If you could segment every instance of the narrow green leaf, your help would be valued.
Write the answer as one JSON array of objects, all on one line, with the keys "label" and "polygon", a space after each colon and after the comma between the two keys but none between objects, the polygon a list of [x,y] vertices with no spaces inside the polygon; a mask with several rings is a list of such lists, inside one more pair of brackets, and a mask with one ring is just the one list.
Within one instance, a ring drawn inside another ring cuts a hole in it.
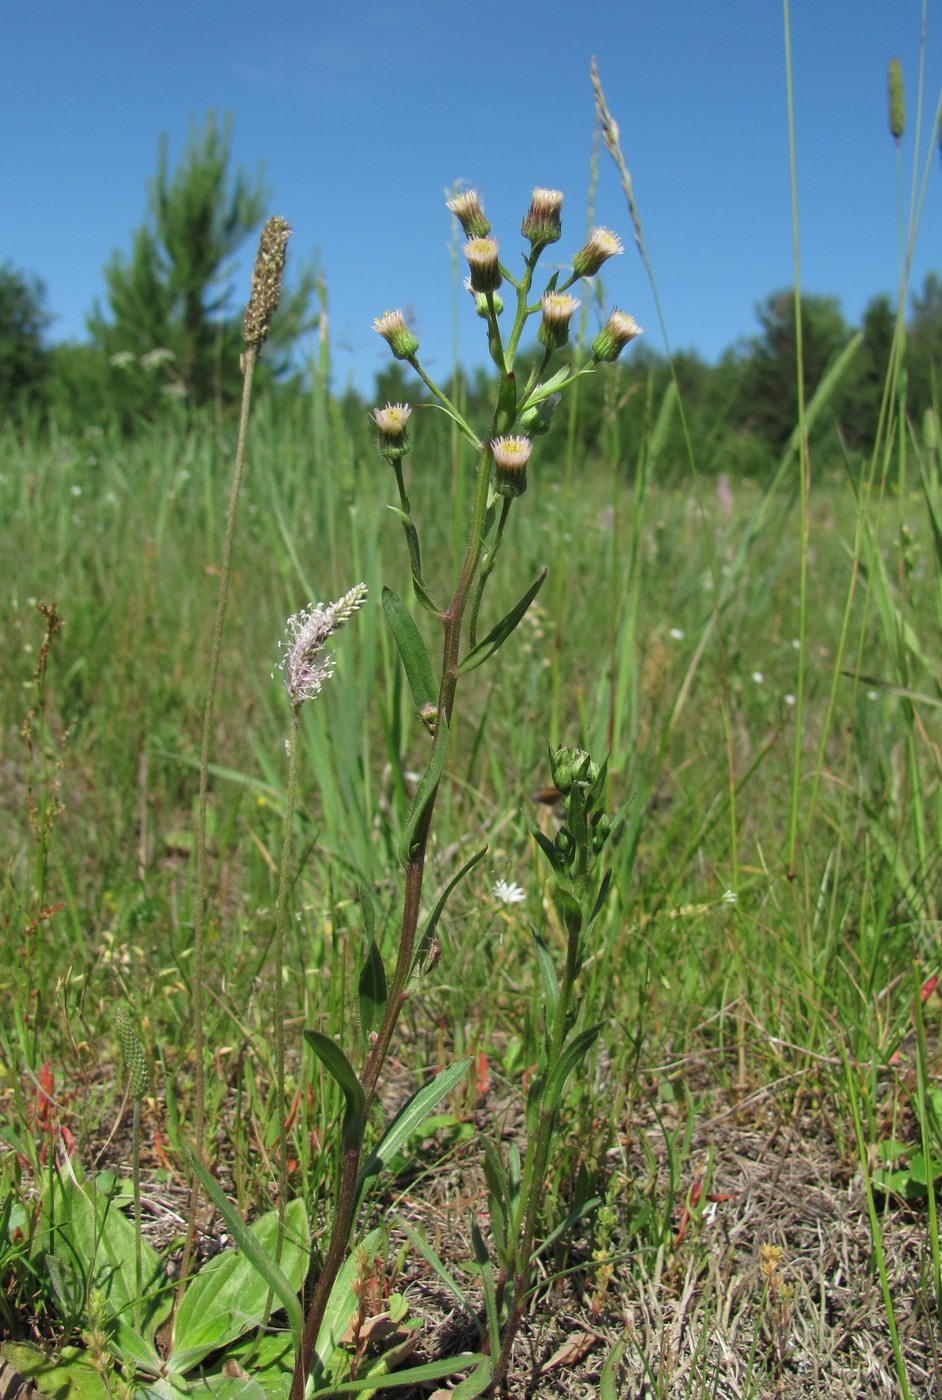
[{"label": "narrow green leaf", "polygon": [[358,998],[360,1030],[365,1050],[369,1048],[371,1035],[379,1026],[387,1000],[388,991],[384,965],[376,942],[371,939],[368,946],[367,954],[358,978]]},{"label": "narrow green leaf", "polygon": [[556,870],[560,867],[556,849],[552,842],[531,819],[528,814],[524,813],[524,818],[531,834],[534,838],[553,869]]},{"label": "narrow green leaf", "polygon": [[517,394],[515,374],[512,370],[501,375],[498,397],[496,420],[499,424],[506,425],[501,427],[499,431],[506,432],[517,416]]},{"label": "narrow green leaf", "polygon": [[420,1127],[431,1111],[462,1079],[472,1062],[471,1056],[444,1069],[409,1098],[392,1120],[379,1143],[374,1147],[360,1171],[358,1181],[358,1199],[362,1195],[370,1179],[381,1172],[409,1137]]},{"label": "narrow green leaf", "polygon": [[457,668],[459,675],[464,675],[474,670],[495,653],[520,622],[545,581],[548,571],[545,566],[539,576],[516,605],[494,628],[491,632],[468,653]]},{"label": "narrow green leaf", "polygon": [[415,834],[422,819],[435,794],[446,761],[449,735],[446,717],[442,712],[439,716],[436,737],[429,763],[420,780],[400,843],[399,856],[403,865],[408,865],[412,858]]},{"label": "narrow green leaf", "polygon": [[629,1341],[630,1334],[627,1330],[612,1348],[603,1366],[599,1381],[599,1400],[620,1400],[621,1392],[616,1392],[616,1384],[618,1372],[618,1368]]},{"label": "narrow green leaf", "polygon": [[371,942],[375,937],[375,909],[370,891],[366,883],[361,883],[358,888],[358,893],[363,919],[364,929],[367,941]]},{"label": "narrow green leaf", "polygon": [[[327,1400],[364,1391],[374,1391],[418,1385],[426,1381],[446,1378],[470,1366],[476,1366],[475,1377],[483,1378],[485,1363],[489,1373],[490,1361],[480,1353],[465,1353],[457,1356],[431,1362],[383,1376],[379,1379],[373,1376],[317,1389],[318,1400]],[[485,1381],[480,1389],[469,1389],[462,1392],[465,1397],[479,1396],[487,1385]]]},{"label": "narrow green leaf", "polygon": [[423,926],[417,942],[418,951],[417,959],[423,956],[435,933],[436,929],[451,893],[463,877],[480,861],[487,852],[488,847],[486,846],[470,857],[447,885]]},{"label": "narrow green leaf", "polygon": [[183,1152],[207,1193],[221,1214],[234,1241],[265,1280],[285,1308],[296,1347],[300,1344],[303,1316],[297,1292],[274,1259],[253,1234],[212,1176],[190,1147],[186,1146]]},{"label": "narrow green leaf", "polygon": [[329,1037],[318,1031],[305,1028],[302,1035],[343,1092],[346,1106],[342,1128],[344,1151],[356,1150],[361,1146],[365,1127],[366,1096],[355,1070],[341,1048]]},{"label": "narrow green leaf", "polygon": [[382,601],[387,620],[401,658],[416,709],[420,713],[438,708],[438,688],[425,644],[412,617],[396,594],[384,586],[382,594]]},{"label": "narrow green leaf", "polygon": [[548,1080],[542,1105],[550,1112],[554,1112],[558,1106],[566,1083],[571,1073],[584,1058],[599,1036],[603,1023],[598,1023],[579,1033],[564,1049],[556,1066]]},{"label": "narrow green leaf", "polygon": [[473,1311],[472,1306],[463,1290],[435,1251],[421,1233],[400,1216],[398,1222],[400,1227],[413,1246],[429,1265],[463,1308],[469,1312]]},{"label": "narrow green leaf", "polygon": [[[174,1318],[173,1348],[167,1359],[168,1370],[181,1374],[190,1370],[213,1352],[230,1344],[264,1321],[270,1284],[245,1253],[237,1249],[226,1249],[209,1260],[189,1282]],[[295,1293],[299,1293],[307,1269],[309,1245],[307,1216],[303,1200],[297,1198],[287,1203],[286,1226],[279,1266]],[[279,1223],[277,1210],[272,1210],[254,1222],[250,1229],[259,1245],[274,1262]]]},{"label": "narrow green leaf", "polygon": [[546,1025],[551,1025],[555,1017],[558,1004],[559,992],[557,977],[547,945],[531,925],[535,944],[546,1006]]}]

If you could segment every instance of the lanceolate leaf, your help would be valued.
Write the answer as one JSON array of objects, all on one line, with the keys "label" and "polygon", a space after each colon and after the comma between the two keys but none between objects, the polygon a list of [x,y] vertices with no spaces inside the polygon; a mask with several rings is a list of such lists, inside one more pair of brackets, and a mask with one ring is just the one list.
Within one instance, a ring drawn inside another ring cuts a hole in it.
[{"label": "lanceolate leaf", "polygon": [[360,1029],[364,1047],[368,1048],[372,1032],[376,1030],[382,1017],[387,999],[387,983],[382,957],[375,941],[371,938],[368,947],[367,954],[358,979],[358,994]]},{"label": "lanceolate leaf", "polygon": [[384,610],[404,667],[416,709],[420,712],[436,709],[438,704],[438,688],[425,644],[413,619],[399,598],[389,588],[383,587],[382,599]]},{"label": "lanceolate leaf", "polygon": [[418,940],[419,957],[423,955],[435,933],[436,929],[449,897],[451,893],[460,881],[483,857],[488,849],[486,845],[481,850],[470,857],[447,885],[425,923]]},{"label": "lanceolate leaf", "polygon": [[545,1017],[547,1026],[551,1026],[554,1020],[558,1003],[559,993],[557,977],[547,945],[534,929],[533,932],[546,1007]]},{"label": "lanceolate leaf", "polygon": [[458,675],[465,675],[480,665],[495,653],[520,622],[545,580],[548,571],[545,567],[538,577],[518,603],[495,627],[491,632],[468,653],[458,667]]},{"label": "lanceolate leaf", "polygon": [[603,1023],[598,1023],[579,1033],[563,1051],[558,1062],[547,1083],[544,1100],[544,1107],[550,1112],[554,1112],[558,1106],[566,1083],[571,1073],[584,1058],[598,1037]]},{"label": "lanceolate leaf", "polygon": [[441,1071],[430,1081],[409,1098],[396,1115],[360,1170],[357,1195],[361,1195],[369,1180],[380,1173],[409,1137],[421,1126],[432,1110],[462,1079],[472,1062],[470,1056]]},{"label": "lanceolate leaf", "polygon": [[408,865],[411,859],[415,834],[428,806],[435,794],[446,761],[449,735],[446,717],[443,711],[439,716],[436,737],[429,764],[420,780],[406,824],[400,844],[399,856],[403,864]]},{"label": "lanceolate leaf", "polygon": [[299,1345],[303,1319],[298,1294],[280,1267],[244,1222],[241,1216],[222,1191],[219,1185],[190,1148],[186,1146],[185,1155],[204,1188],[222,1216],[234,1241],[265,1280],[286,1310],[295,1344]]},{"label": "lanceolate leaf", "polygon": [[342,1128],[343,1148],[347,1151],[358,1149],[362,1143],[365,1124],[366,1099],[364,1091],[353,1067],[341,1048],[329,1037],[318,1031],[305,1028],[303,1032],[304,1038],[343,1092],[346,1106]]}]

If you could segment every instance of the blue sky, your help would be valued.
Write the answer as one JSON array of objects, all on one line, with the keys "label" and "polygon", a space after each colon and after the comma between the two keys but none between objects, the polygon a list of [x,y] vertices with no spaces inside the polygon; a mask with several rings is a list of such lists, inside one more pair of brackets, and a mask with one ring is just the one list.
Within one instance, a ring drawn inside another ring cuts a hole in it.
[{"label": "blue sky", "polygon": [[[132,0],[38,0],[5,8],[0,95],[0,257],[46,282],[55,338],[82,338],[85,317],[103,290],[102,267],[142,221],[161,131],[169,135],[171,163],[185,146],[190,120],[211,109],[233,115],[233,158],[252,172],[264,160],[271,210],[290,219],[294,258],[318,255],[327,277],[336,388],[350,378],[365,391],[388,358],[371,322],[387,308],[406,307],[430,371],[445,373],[451,362],[453,297],[444,189],[462,180],[478,188],[509,267],[516,265],[519,227],[534,184],[565,190],[564,239],[552,251],[562,261],[585,237],[594,112],[588,69],[594,52],[630,169],[672,345],[712,357],[755,329],[755,304],[793,279],[783,12],[775,0],[639,0],[587,5],[559,0],[485,0],[459,5],[443,0],[267,0],[167,0],[151,6]],[[805,291],[836,295],[853,322],[874,293],[895,290],[898,273],[897,161],[886,116],[886,67],[893,54],[902,61],[908,102],[902,164],[907,209],[914,160],[922,0],[793,0],[792,23],[802,284]],[[603,151],[594,220],[623,234],[627,251],[604,270],[606,299],[637,316],[654,346],[663,344],[615,169]],[[942,267],[942,163],[933,153],[911,281],[918,288],[927,269]],[[942,13],[932,5],[927,40],[922,157],[942,85]],[[484,360],[479,324],[463,292],[459,304],[459,347],[465,364]],[[248,290],[248,253],[237,299]]]}]

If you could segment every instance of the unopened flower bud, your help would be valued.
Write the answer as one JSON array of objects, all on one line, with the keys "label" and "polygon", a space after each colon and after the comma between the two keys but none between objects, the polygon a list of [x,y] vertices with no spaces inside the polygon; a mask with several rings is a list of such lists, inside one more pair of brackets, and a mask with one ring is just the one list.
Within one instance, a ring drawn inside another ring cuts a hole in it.
[{"label": "unopened flower bud", "polygon": [[521,227],[521,234],[528,239],[535,249],[559,240],[561,236],[561,222],[560,213],[564,197],[561,191],[537,187],[533,190],[530,207]]},{"label": "unopened flower bud", "polygon": [[604,227],[596,227],[592,232],[586,243],[573,258],[573,272],[575,277],[592,277],[610,257],[623,252],[623,246],[620,239],[613,233]]},{"label": "unopened flower bud", "polygon": [[557,748],[551,755],[551,769],[553,781],[557,789],[565,796],[570,792],[574,782],[579,781],[590,785],[598,778],[599,768],[587,751],[566,745]]},{"label": "unopened flower bud", "polygon": [[150,1089],[150,1073],[144,1049],[127,1014],[120,1008],[116,1011],[115,1019],[122,1055],[131,1078],[132,1090],[135,1099],[141,1101]]},{"label": "unopened flower bud", "polygon": [[486,294],[476,292],[472,286],[470,276],[464,280],[464,288],[474,297],[476,314],[483,319],[488,319],[491,313],[491,301],[493,305],[494,312],[498,317],[502,314],[504,307],[503,299],[498,292],[491,293],[490,303]]},{"label": "unopened flower bud", "polygon": [[399,460],[409,452],[410,446],[407,430],[407,423],[412,411],[407,404],[388,404],[383,408],[377,408],[373,410],[372,416],[378,432],[378,443],[381,453],[389,461]]},{"label": "unopened flower bud", "polygon": [[419,349],[419,341],[407,325],[401,310],[387,311],[382,317],[374,319],[374,328],[388,343],[396,359],[410,360]]},{"label": "unopened flower bud", "polygon": [[463,250],[469,264],[471,288],[476,293],[484,293],[496,291],[502,281],[498,255],[498,244],[494,238],[473,238],[466,244]]},{"label": "unopened flower bud", "polygon": [[268,219],[263,227],[252,275],[252,290],[243,321],[243,338],[248,345],[259,349],[268,336],[272,320],[280,300],[287,245],[291,230],[286,220],[278,215]]},{"label": "unopened flower bud", "polygon": [[519,417],[518,425],[529,437],[542,436],[549,431],[553,415],[562,399],[562,395],[558,392],[549,395],[538,403],[526,409]]},{"label": "unopened flower bud", "polygon": [[565,293],[547,292],[542,296],[542,320],[537,332],[537,337],[541,344],[550,349],[559,349],[568,344],[570,323],[573,316],[580,304],[579,300]]},{"label": "unopened flower bud", "polygon": [[472,189],[463,192],[446,202],[446,207],[458,220],[466,236],[473,239],[487,237],[492,227],[482,208],[477,191]]},{"label": "unopened flower bud", "polygon": [[597,361],[608,362],[614,361],[628,343],[642,333],[642,328],[638,326],[631,315],[614,309],[611,313],[604,327],[591,343],[592,354]]},{"label": "unopened flower bud", "polygon": [[905,130],[905,107],[902,71],[899,59],[895,57],[889,61],[888,76],[889,122],[891,134],[898,144]]},{"label": "unopened flower bud", "polygon": [[492,440],[490,445],[495,467],[495,490],[501,496],[512,498],[522,495],[527,489],[526,466],[532,451],[532,442],[525,436],[503,436]]}]

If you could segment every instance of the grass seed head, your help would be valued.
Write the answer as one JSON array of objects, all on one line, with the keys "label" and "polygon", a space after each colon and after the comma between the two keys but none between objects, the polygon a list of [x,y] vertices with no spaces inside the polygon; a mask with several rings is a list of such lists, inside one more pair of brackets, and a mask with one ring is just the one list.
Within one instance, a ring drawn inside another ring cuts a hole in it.
[{"label": "grass seed head", "polygon": [[148,1092],[150,1087],[150,1074],[145,1052],[131,1021],[123,1009],[119,1008],[115,1014],[115,1022],[122,1055],[131,1080],[134,1098],[140,1102]]},{"label": "grass seed head", "polygon": [[267,220],[263,227],[252,276],[252,290],[243,321],[243,338],[248,345],[260,348],[269,334],[272,320],[280,300],[288,239],[291,231],[287,221],[278,215]]},{"label": "grass seed head", "polygon": [[905,106],[903,80],[900,60],[894,56],[889,62],[888,75],[889,123],[891,134],[898,144],[905,130]]}]

